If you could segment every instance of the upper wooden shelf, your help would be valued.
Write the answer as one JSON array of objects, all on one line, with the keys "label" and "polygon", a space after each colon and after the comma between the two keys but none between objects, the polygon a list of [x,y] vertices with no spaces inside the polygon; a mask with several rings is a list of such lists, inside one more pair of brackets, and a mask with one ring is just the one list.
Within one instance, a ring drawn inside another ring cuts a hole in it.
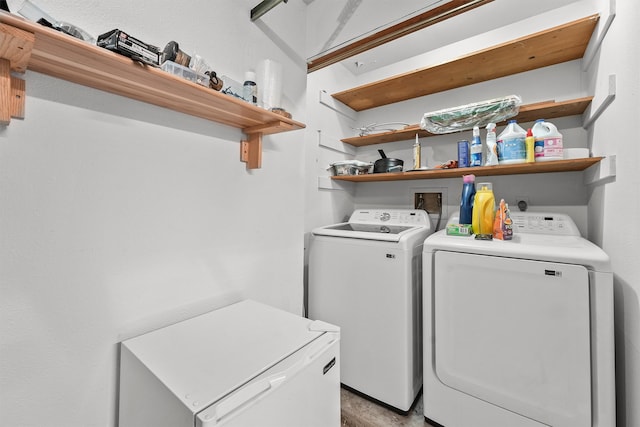
[{"label": "upper wooden shelf", "polygon": [[355,175],[333,176],[333,180],[357,182],[372,182],[427,179],[458,178],[464,175],[473,174],[477,176],[493,176],[560,172],[581,171],[601,161],[604,157],[592,157],[587,158],[516,164],[462,168],[442,169],[432,169],[423,171],[384,173],[376,173],[360,175]]},{"label": "upper wooden shelf", "polygon": [[[583,114],[586,109],[594,97],[584,97],[581,98],[558,102],[554,101],[548,101],[525,105],[520,106],[518,115],[510,119],[514,119],[521,123],[530,122],[540,118],[548,119]],[[398,130],[384,132],[362,136],[351,137],[342,139],[341,141],[356,147],[408,140],[415,138],[416,133],[421,137],[442,136],[421,129],[419,124],[414,124]],[[506,123],[506,121],[496,123],[499,125]]]},{"label": "upper wooden shelf", "polygon": [[373,108],[506,76],[564,62],[582,58],[600,15],[595,14],[578,20],[472,53],[445,63],[416,70],[340,92],[331,96],[357,111]]},{"label": "upper wooden shelf", "polygon": [[[126,57],[8,13],[0,12],[0,58],[4,58],[8,50],[4,46],[15,45],[16,28],[36,37],[29,52],[23,51],[28,69],[83,85],[234,127],[242,129],[245,134],[250,135],[249,142],[261,145],[261,135],[271,134],[305,128],[304,124],[248,103],[236,98],[196,84],[153,67],[145,66]],[[13,68],[13,71],[24,72],[25,61],[17,62],[24,68]],[[259,156],[252,166],[260,167]],[[253,149],[249,157],[257,157]]]}]

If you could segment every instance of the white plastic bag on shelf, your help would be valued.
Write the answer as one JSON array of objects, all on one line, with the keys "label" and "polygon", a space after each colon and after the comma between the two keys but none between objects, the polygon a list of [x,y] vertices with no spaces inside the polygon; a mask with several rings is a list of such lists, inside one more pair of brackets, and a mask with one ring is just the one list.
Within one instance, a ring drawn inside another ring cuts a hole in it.
[{"label": "white plastic bag on shelf", "polygon": [[421,121],[421,128],[433,134],[443,134],[467,130],[471,129],[475,126],[484,127],[490,122],[497,123],[517,115],[522,102],[520,97],[516,95],[502,97],[456,107],[425,113]]}]

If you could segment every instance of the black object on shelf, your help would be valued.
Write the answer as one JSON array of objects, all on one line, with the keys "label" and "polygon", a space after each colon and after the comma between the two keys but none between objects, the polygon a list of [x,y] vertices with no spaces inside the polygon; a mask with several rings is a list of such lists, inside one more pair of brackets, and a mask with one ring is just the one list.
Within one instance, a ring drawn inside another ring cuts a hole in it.
[{"label": "black object on shelf", "polygon": [[99,36],[97,40],[96,45],[147,64],[155,66],[159,66],[160,53],[157,47],[143,42],[118,29],[114,29]]}]

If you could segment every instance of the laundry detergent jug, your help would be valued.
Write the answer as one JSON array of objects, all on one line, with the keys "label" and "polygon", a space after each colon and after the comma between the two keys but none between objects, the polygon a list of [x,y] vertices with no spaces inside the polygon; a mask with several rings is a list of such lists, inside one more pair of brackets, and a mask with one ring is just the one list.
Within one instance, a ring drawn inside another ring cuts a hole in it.
[{"label": "laundry detergent jug", "polygon": [[476,239],[492,239],[493,235],[493,229],[495,214],[495,199],[491,183],[486,182],[478,184],[476,193],[474,197],[474,201],[472,215],[472,226],[473,232],[476,236]]},{"label": "laundry detergent jug", "polygon": [[522,163],[526,162],[526,147],[525,143],[526,135],[526,131],[517,124],[516,120],[510,120],[506,128],[499,134],[497,141],[498,163],[501,164],[509,164]]},{"label": "laundry detergent jug", "polygon": [[552,123],[547,122],[542,119],[537,120],[532,128],[532,132],[535,140],[534,144],[535,158],[536,162],[555,160],[563,160],[563,139],[562,135]]}]

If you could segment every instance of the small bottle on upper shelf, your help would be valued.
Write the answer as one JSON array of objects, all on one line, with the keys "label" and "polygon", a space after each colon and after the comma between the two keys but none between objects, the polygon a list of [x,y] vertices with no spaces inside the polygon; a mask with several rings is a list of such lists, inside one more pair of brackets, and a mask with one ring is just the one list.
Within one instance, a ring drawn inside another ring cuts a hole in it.
[{"label": "small bottle on upper shelf", "polygon": [[414,146],[413,147],[414,162],[413,167],[414,170],[417,170],[421,168],[421,148],[419,140],[418,134],[416,133]]},{"label": "small bottle on upper shelf", "polygon": [[252,103],[253,105],[257,105],[257,85],[255,81],[256,77],[255,72],[249,71],[245,73],[245,80],[243,86],[243,99],[248,102]]}]

